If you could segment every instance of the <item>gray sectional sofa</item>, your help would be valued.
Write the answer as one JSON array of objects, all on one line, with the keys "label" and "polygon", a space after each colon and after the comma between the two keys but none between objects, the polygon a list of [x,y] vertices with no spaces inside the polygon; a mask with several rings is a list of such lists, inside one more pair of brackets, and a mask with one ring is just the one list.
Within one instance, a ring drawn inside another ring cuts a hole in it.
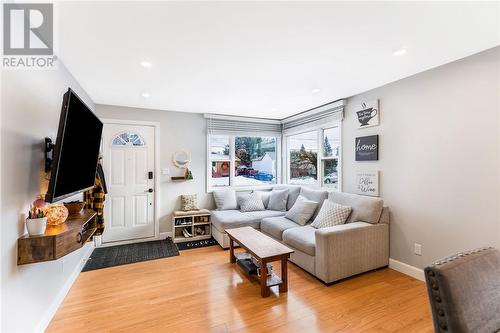
[{"label": "gray sectional sofa", "polygon": [[[237,210],[216,210],[212,211],[213,236],[223,248],[229,248],[229,238],[224,230],[246,226],[250,226],[283,243],[295,251],[291,256],[289,260],[326,283],[330,283],[344,278],[388,265],[389,261],[389,209],[383,206],[383,199],[339,192],[330,192],[323,190],[315,190],[302,186],[276,185],[274,189],[282,189],[287,188],[289,192],[287,204],[287,211],[292,207],[299,195],[319,203],[318,207],[310,222],[303,227],[285,217],[286,212],[269,210],[249,212],[241,212]],[[309,225],[319,211],[324,200],[331,200],[336,203],[352,207],[352,211],[345,224],[331,227],[317,229]]]}]

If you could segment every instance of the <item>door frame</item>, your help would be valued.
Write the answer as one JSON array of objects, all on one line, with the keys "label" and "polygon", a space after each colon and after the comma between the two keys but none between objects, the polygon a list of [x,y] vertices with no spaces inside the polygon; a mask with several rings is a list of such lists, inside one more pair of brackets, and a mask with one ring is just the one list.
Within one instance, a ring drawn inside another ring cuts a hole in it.
[{"label": "door frame", "polygon": [[160,221],[159,214],[160,192],[159,194],[160,176],[159,172],[160,168],[160,122],[133,120],[129,120],[106,118],[101,118],[102,124],[136,125],[134,126],[149,126],[154,128],[154,146],[155,144],[154,153],[154,201],[154,236],[151,237],[135,239],[103,243],[98,247],[103,247],[119,245],[142,242],[154,240],[158,240],[164,236],[159,233],[159,223]]}]

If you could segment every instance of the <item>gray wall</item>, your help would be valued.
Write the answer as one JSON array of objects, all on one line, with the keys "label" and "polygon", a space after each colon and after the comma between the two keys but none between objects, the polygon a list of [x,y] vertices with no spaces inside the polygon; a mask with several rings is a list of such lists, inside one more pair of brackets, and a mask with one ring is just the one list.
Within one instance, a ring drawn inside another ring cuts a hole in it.
[{"label": "gray wall", "polygon": [[[160,168],[170,168],[170,176],[160,174],[160,205],[158,212],[160,219],[160,232],[171,232],[171,213],[176,209],[180,209],[180,194],[197,194],[200,207],[209,208],[213,206],[212,196],[206,193],[206,121],[201,114],[188,113],[141,109],[103,105],[96,105],[96,112],[99,117],[112,119],[152,121],[160,123]],[[175,182],[170,181],[171,176],[179,176],[183,175],[183,170],[175,167],[172,161],[173,154],[180,150],[190,152],[192,161],[190,167],[194,180]]]},{"label": "gray wall", "polygon": [[38,194],[46,192],[47,184],[43,170],[43,140],[47,135],[55,138],[57,130],[63,95],[70,86],[90,107],[94,107],[90,99],[63,65],[60,62],[57,70],[12,70],[2,71],[1,168],[1,191],[2,195],[1,210],[1,274],[2,332],[32,332],[42,330],[50,319],[64,293],[65,288],[76,268],[82,264],[82,258],[89,245],[55,262],[51,262],[17,266],[17,238],[25,233],[24,222],[21,218],[21,213],[26,213],[30,204]]},{"label": "gray wall", "polygon": [[[392,209],[391,240],[391,258],[420,268],[437,259],[455,252],[485,245],[500,245],[500,46],[473,56],[436,68],[353,97],[348,99],[345,120],[343,124],[343,176],[345,192],[354,192],[355,173],[357,169],[381,170],[381,195]],[[380,134],[380,160],[376,162],[354,162],[354,141],[356,136]],[[355,106],[365,100],[380,99],[381,125],[365,129],[356,129]],[[414,243],[422,243],[423,253],[421,257],[413,254]]]},{"label": "gray wall", "polygon": [[[355,192],[354,182],[356,169],[381,170],[381,195],[392,210],[391,241],[391,258],[420,268],[437,259],[451,253],[483,245],[500,245],[500,94],[500,47],[493,49],[419,74],[349,98],[346,107],[346,118],[343,123],[343,191]],[[158,121],[161,125],[160,151],[161,167],[169,167],[172,174],[179,171],[171,162],[172,154],[179,149],[192,152],[191,167],[195,180],[179,183],[171,182],[169,177],[161,176],[160,231],[170,231],[170,213],[179,206],[179,194],[198,193],[201,207],[211,208],[213,204],[211,196],[206,193],[206,124],[201,114],[197,114],[97,105],[97,114],[104,118]],[[360,130],[356,129],[355,106],[363,101],[378,98],[381,102],[381,126]],[[380,160],[376,162],[354,162],[354,137],[372,134],[380,134]],[[423,256],[413,254],[414,243],[422,244]]]}]

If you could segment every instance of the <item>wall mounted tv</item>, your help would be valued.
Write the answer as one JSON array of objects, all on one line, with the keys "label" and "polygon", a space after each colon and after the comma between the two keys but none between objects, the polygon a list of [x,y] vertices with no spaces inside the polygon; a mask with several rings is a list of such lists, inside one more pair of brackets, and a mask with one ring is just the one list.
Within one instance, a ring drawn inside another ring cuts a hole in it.
[{"label": "wall mounted tv", "polygon": [[51,168],[51,175],[48,190],[45,197],[46,202],[55,202],[92,188],[94,185],[99,153],[103,124],[84,102],[83,102],[75,92],[69,88],[67,92],[64,94],[56,142],[53,150]]}]

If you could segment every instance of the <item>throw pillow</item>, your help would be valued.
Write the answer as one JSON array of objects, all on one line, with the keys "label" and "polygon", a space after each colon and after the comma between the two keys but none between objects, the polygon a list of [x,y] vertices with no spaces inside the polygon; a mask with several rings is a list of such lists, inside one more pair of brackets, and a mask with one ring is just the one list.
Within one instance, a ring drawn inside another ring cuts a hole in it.
[{"label": "throw pillow", "polygon": [[233,190],[227,189],[223,189],[225,190],[217,190],[213,191],[213,195],[217,210],[236,210],[238,205],[237,206],[236,192]]},{"label": "throw pillow", "polygon": [[251,193],[241,198],[240,203],[240,211],[243,212],[261,211],[265,210],[265,208],[262,200],[260,194],[256,193]]},{"label": "throw pillow", "polygon": [[274,188],[271,192],[267,209],[271,210],[280,211],[286,211],[287,209],[288,189],[280,190],[274,190]]},{"label": "throw pillow", "polygon": [[195,194],[191,195],[181,195],[181,209],[182,211],[199,210],[198,205],[197,199],[197,195]]},{"label": "throw pillow", "polygon": [[311,226],[317,228],[322,228],[329,227],[337,225],[344,224],[352,210],[351,206],[346,206],[340,205],[335,203],[330,200],[325,200],[319,212]]},{"label": "throw pillow", "polygon": [[268,206],[271,193],[271,191],[253,191],[253,193],[259,193],[263,202],[264,206],[265,207],[267,208]]},{"label": "throw pillow", "polygon": [[300,225],[305,225],[311,218],[316,210],[318,203],[314,201],[308,200],[302,196],[299,196],[294,204],[290,210],[286,213],[285,217],[291,220]]}]

